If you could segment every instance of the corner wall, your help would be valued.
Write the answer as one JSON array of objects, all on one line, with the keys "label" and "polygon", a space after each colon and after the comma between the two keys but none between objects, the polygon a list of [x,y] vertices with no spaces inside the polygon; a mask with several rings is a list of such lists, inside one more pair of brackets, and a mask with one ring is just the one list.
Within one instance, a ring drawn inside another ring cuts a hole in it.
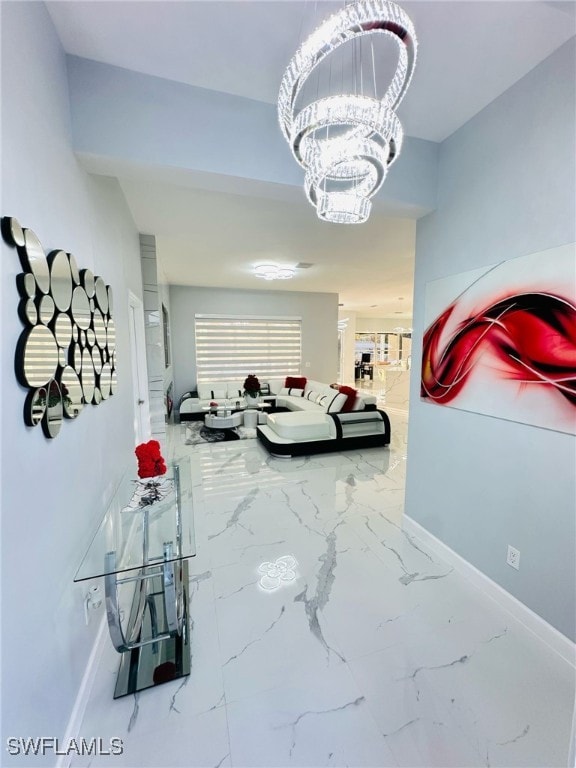
[{"label": "corner wall", "polygon": [[172,285],[170,289],[172,347],[174,355],[175,404],[183,394],[196,386],[195,339],[194,314],[222,314],[264,316],[302,316],[302,375],[324,382],[336,381],[338,366],[338,294],[259,290],[241,290],[177,286]]},{"label": "corner wall", "polygon": [[102,613],[93,611],[89,627],[84,626],[83,597],[88,587],[73,584],[73,578],[96,525],[125,468],[134,460],[133,406],[128,329],[128,289],[142,297],[138,235],[118,183],[113,179],[89,177],[78,165],[70,146],[68,90],[65,57],[44,3],[2,3],[2,215],[13,216],[37,234],[46,251],[60,247],[74,254],[80,268],[90,268],[112,285],[117,333],[118,393],[96,407],[88,405],[77,420],[64,422],[57,438],[47,441],[39,427],[26,428],[22,417],[25,392],[14,376],[14,351],[23,327],[17,315],[18,297],[14,278],[21,270],[16,250],[1,243],[2,297],[1,357],[2,476],[1,485],[2,517],[2,766],[55,764],[54,753],[32,758],[10,757],[5,748],[5,737],[64,736]]},{"label": "corner wall", "polygon": [[[416,251],[413,354],[406,513],[568,637],[575,640],[575,541],[575,446],[573,436],[421,402],[419,395],[419,381],[426,282],[575,241],[575,45],[572,39],[444,142],[440,149],[438,210],[418,222]],[[521,570],[515,571],[505,563],[508,543],[521,551]]]}]

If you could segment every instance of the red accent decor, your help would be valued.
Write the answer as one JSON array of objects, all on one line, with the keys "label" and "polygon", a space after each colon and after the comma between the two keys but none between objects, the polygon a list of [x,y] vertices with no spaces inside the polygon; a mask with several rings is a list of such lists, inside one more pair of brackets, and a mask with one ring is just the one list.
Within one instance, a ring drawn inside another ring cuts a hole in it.
[{"label": "red accent decor", "polygon": [[304,389],[306,385],[307,379],[306,377],[291,377],[286,377],[284,387],[289,388]]},{"label": "red accent decor", "polygon": [[348,412],[352,411],[358,393],[356,389],[350,387],[342,384],[339,388],[339,392],[346,395],[347,399],[342,408],[340,412]]},{"label": "red accent decor", "polygon": [[528,293],[509,296],[480,310],[463,322],[449,338],[444,338],[443,332],[457,303],[450,305],[429,327],[424,334],[421,381],[421,397],[429,398],[438,403],[446,403],[454,400],[466,384],[483,352],[488,349],[502,367],[496,372],[500,377],[525,385],[539,385],[566,398],[572,405],[576,406],[576,307],[562,297],[543,293]]},{"label": "red accent decor", "polygon": [[165,474],[167,470],[165,462],[160,452],[160,445],[158,441],[154,440],[150,440],[149,442],[138,445],[135,450],[138,461],[138,474],[140,478],[147,478]]}]

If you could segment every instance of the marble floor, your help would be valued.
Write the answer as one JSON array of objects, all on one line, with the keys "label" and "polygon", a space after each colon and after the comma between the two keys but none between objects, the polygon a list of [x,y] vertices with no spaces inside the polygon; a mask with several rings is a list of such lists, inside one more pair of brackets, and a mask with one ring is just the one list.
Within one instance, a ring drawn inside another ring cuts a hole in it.
[{"label": "marble floor", "polygon": [[289,460],[270,457],[256,440],[185,447],[178,425],[170,435],[174,455],[190,455],[194,472],[197,557],[190,561],[190,596],[192,671],[188,678],[112,701],[118,658],[107,641],[81,729],[81,737],[122,738],[123,756],[74,759],[72,766],[192,767],[255,766],[407,766],[433,768],[476,766],[566,766],[574,697],[574,670],[402,527],[406,458],[406,411],[390,409],[393,439],[391,447]]}]

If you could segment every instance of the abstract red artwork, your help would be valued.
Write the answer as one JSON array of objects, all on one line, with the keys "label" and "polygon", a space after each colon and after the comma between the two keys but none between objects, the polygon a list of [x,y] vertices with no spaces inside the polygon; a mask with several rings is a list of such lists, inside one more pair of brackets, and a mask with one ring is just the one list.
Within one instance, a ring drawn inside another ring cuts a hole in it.
[{"label": "abstract red artwork", "polygon": [[421,378],[421,398],[426,401],[572,434],[576,432],[576,266],[574,245],[569,245],[427,283]]}]

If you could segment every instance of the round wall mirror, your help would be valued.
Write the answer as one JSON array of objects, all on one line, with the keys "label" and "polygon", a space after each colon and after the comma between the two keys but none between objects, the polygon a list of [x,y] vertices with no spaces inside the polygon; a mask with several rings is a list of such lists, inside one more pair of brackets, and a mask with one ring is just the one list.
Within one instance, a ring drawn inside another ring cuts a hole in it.
[{"label": "round wall mirror", "polygon": [[96,300],[100,309],[103,314],[107,314],[108,310],[108,294],[107,290],[106,285],[102,277],[98,276],[95,281],[95,288]]},{"label": "round wall mirror", "polygon": [[99,388],[97,386],[94,390],[93,399],[92,398],[92,403],[96,405],[100,404],[103,398],[102,394]]},{"label": "round wall mirror", "polygon": [[88,298],[93,298],[95,291],[95,280],[94,275],[90,269],[82,269],[80,273],[81,284],[83,285],[86,292]]},{"label": "round wall mirror", "polygon": [[72,367],[68,366],[64,368],[61,377],[61,382],[62,396],[64,415],[68,418],[76,418],[81,412],[84,406],[83,399],[83,390],[78,376]]},{"label": "round wall mirror", "polygon": [[117,373],[115,367],[112,371],[111,376],[111,387],[110,391],[111,395],[115,394],[117,390]]},{"label": "round wall mirror", "polygon": [[95,345],[96,338],[95,333],[92,329],[93,328],[89,328],[88,330],[87,328],[86,335],[87,345],[91,347]]},{"label": "round wall mirror", "polygon": [[75,257],[70,253],[67,254],[68,257],[70,269],[71,274],[74,285],[80,285],[80,276],[79,271]]},{"label": "round wall mirror", "polygon": [[61,391],[57,382],[53,380],[48,383],[47,407],[42,422],[42,427],[46,436],[52,438],[56,437],[60,430],[63,416],[63,407]]},{"label": "round wall mirror", "polygon": [[107,399],[109,397],[111,388],[111,377],[112,373],[110,363],[106,363],[102,366],[102,370],[100,376],[100,387],[103,399]]},{"label": "round wall mirror", "polygon": [[113,312],[113,292],[111,286],[107,286],[108,300],[108,310],[109,316],[112,316]]},{"label": "round wall mirror", "polygon": [[115,332],[115,326],[114,321],[111,317],[108,322],[107,329],[107,346],[109,354],[113,354],[115,350],[116,339]]},{"label": "round wall mirror", "polygon": [[16,279],[18,291],[23,298],[34,298],[36,293],[36,281],[33,274],[30,272],[25,272],[17,275]]},{"label": "round wall mirror", "polygon": [[24,232],[18,220],[13,217],[3,217],[1,222],[2,234],[7,241],[16,246],[23,247],[25,244],[25,239]]},{"label": "round wall mirror", "polygon": [[56,340],[59,346],[66,349],[72,341],[72,323],[68,313],[58,313],[54,325],[54,329]]},{"label": "round wall mirror", "polygon": [[96,374],[100,374],[102,370],[102,358],[100,350],[95,346],[92,351],[92,357],[94,369]]},{"label": "round wall mirror", "polygon": [[37,284],[41,292],[47,294],[50,287],[50,279],[48,263],[42,246],[38,238],[32,230],[24,229],[24,247],[19,247],[18,250],[24,269],[30,271],[34,276]]},{"label": "round wall mirror", "polygon": [[44,325],[37,325],[20,336],[16,352],[16,372],[21,383],[29,387],[43,387],[54,376],[59,362],[58,349],[55,339],[50,329]]},{"label": "round wall mirror", "polygon": [[35,303],[31,298],[23,299],[19,304],[18,309],[19,316],[24,325],[35,326],[38,322],[38,312]]},{"label": "round wall mirror", "polygon": [[25,402],[24,411],[24,420],[27,426],[37,426],[44,415],[47,405],[46,401],[47,391],[46,387],[41,388],[29,391]]},{"label": "round wall mirror", "polygon": [[50,292],[56,306],[60,311],[66,311],[70,308],[72,296],[73,284],[69,260],[67,254],[63,251],[54,251],[48,255],[48,261],[50,268]]},{"label": "round wall mirror", "polygon": [[69,363],[78,374],[80,374],[82,369],[82,351],[81,347],[77,344],[73,343],[70,348],[69,353]]},{"label": "round wall mirror", "polygon": [[82,352],[82,357],[81,380],[85,402],[89,403],[92,401],[94,393],[95,381],[95,376],[92,358],[90,353],[87,349]]},{"label": "round wall mirror", "polygon": [[101,349],[105,348],[107,340],[106,328],[103,317],[100,311],[96,310],[93,317],[93,325],[96,337],[96,342]]},{"label": "round wall mirror", "polygon": [[82,329],[87,329],[90,325],[91,315],[88,298],[85,290],[81,287],[77,287],[73,290],[71,309],[73,318],[77,325]]},{"label": "round wall mirror", "polygon": [[40,298],[38,313],[40,322],[46,325],[51,322],[54,316],[55,309],[55,305],[53,300],[50,295],[45,295]]}]

